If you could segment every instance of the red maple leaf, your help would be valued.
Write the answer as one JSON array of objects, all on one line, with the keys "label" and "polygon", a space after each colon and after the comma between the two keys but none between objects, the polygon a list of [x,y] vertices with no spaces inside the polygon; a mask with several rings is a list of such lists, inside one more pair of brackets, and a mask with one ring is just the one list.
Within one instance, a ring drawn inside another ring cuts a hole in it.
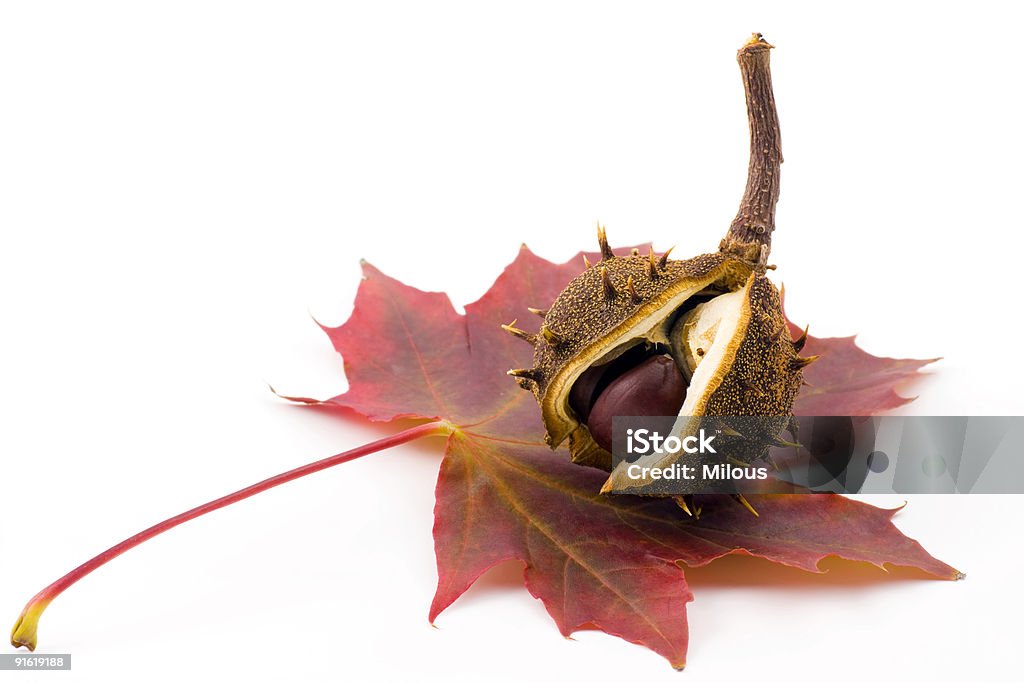
[{"label": "red maple leaf", "polygon": [[[352,318],[338,328],[324,328],[344,360],[351,389],[326,403],[349,408],[373,420],[414,417],[445,420],[453,424],[437,484],[434,531],[439,581],[429,616],[433,620],[490,567],[512,558],[524,562],[526,588],[543,602],[564,636],[589,624],[650,648],[682,667],[688,638],[684,604],[692,598],[679,563],[697,567],[729,553],[747,553],[812,572],[825,556],[917,567],[937,577],[956,578],[956,570],[930,556],[917,542],[903,536],[889,520],[894,513],[835,496],[761,496],[755,501],[759,519],[726,498],[708,498],[699,521],[687,517],[674,503],[664,500],[598,495],[606,474],[569,463],[565,451],[553,452],[542,443],[543,428],[535,401],[505,376],[506,368],[528,366],[532,349],[501,331],[499,324],[529,317],[527,306],[545,308],[582,267],[581,256],[559,266],[541,259],[524,248],[481,300],[467,306],[465,316],[457,314],[445,294],[420,292],[366,265]],[[812,388],[796,407],[805,414],[863,414],[888,409],[905,402],[892,389],[927,362],[879,359],[858,349],[851,339],[808,339],[807,349],[824,357],[806,372]]]},{"label": "red maple leaf", "polygon": [[[682,566],[701,566],[730,553],[748,554],[814,572],[825,556],[917,568],[937,578],[956,579],[959,572],[929,555],[917,542],[902,535],[890,520],[894,513],[832,495],[768,495],[752,497],[759,518],[722,496],[703,496],[701,519],[690,518],[670,500],[599,494],[605,473],[571,464],[565,451],[552,451],[542,443],[543,428],[536,403],[505,374],[508,368],[527,365],[531,348],[501,331],[500,324],[529,316],[528,306],[545,307],[582,267],[582,257],[558,266],[539,258],[524,248],[482,298],[458,315],[446,295],[413,289],[366,264],[352,317],[338,328],[324,328],[343,357],[350,390],[323,403],[344,407],[375,421],[415,418],[424,424],[364,446],[284,473],[162,522],[109,549],[43,590],[26,607],[12,634],[12,644],[35,647],[37,619],[52,599],[81,578],[132,547],[186,521],[298,477],[428,434],[448,435],[437,484],[434,533],[439,579],[429,616],[432,621],[491,567],[510,559],[523,562],[526,588],[543,603],[564,636],[590,625],[656,651],[680,669],[685,663],[688,635],[685,606],[692,598]],[[806,373],[812,387],[796,407],[817,414],[863,414],[891,408],[903,401],[892,389],[928,361],[901,361],[876,358],[856,348],[851,339],[809,339],[807,349],[824,357]]]}]

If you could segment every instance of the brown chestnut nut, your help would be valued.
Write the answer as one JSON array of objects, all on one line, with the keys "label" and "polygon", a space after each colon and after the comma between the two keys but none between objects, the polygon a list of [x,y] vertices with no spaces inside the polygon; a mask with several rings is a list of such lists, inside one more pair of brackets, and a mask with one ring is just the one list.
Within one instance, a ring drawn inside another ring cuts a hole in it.
[{"label": "brown chestnut nut", "polygon": [[608,366],[596,366],[589,369],[580,376],[574,384],[570,392],[569,404],[581,422],[586,423],[595,401],[598,396],[601,382],[608,370]]},{"label": "brown chestnut nut", "polygon": [[649,355],[642,344],[627,351],[608,363],[591,367],[579,377],[573,385],[570,393],[569,402],[571,407],[576,414],[581,423],[587,423],[590,412],[599,396],[609,385],[613,381],[627,371],[641,363]]},{"label": "brown chestnut nut", "polygon": [[657,355],[649,358],[624,373],[611,382],[598,397],[590,411],[587,426],[595,442],[610,453],[612,447],[612,416],[640,416],[677,415],[685,399],[687,386],[682,374],[671,357],[667,355]]}]

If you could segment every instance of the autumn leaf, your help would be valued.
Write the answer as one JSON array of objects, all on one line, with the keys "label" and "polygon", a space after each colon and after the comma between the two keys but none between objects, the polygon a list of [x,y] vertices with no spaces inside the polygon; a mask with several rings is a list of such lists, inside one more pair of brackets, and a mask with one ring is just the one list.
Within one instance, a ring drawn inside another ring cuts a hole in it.
[{"label": "autumn leaf", "polygon": [[[338,328],[324,328],[343,359],[350,390],[325,402],[350,409],[376,421],[404,418],[441,419],[452,425],[437,483],[434,532],[439,581],[429,615],[432,621],[491,567],[508,560],[522,561],[527,590],[541,600],[564,636],[590,625],[656,651],[677,667],[684,666],[688,636],[684,604],[692,599],[681,565],[700,566],[729,553],[746,553],[814,572],[825,556],[918,568],[938,578],[957,578],[955,569],[931,557],[917,542],[903,536],[890,521],[894,513],[831,495],[761,496],[754,503],[761,517],[755,517],[727,498],[708,496],[699,521],[688,517],[670,500],[598,495],[605,473],[571,464],[564,451],[553,452],[542,443],[543,428],[532,396],[515,385],[504,371],[528,363],[530,347],[502,332],[499,325],[529,316],[528,307],[545,308],[582,268],[582,257],[559,266],[540,259],[525,247],[482,298],[458,315],[445,294],[423,292],[407,286],[366,264],[352,317]],[[808,376],[818,390],[799,408],[857,413],[893,407],[893,385],[906,380],[923,362],[879,359],[858,350],[851,340],[810,339],[809,352],[824,354]]]}]

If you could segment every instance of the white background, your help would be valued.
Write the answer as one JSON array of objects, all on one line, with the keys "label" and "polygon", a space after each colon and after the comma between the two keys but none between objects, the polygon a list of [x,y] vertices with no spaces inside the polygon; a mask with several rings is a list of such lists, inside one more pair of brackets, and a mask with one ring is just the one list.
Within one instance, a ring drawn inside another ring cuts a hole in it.
[{"label": "white background", "polygon": [[[786,157],[773,260],[792,315],[820,335],[860,334],[861,345],[880,356],[943,357],[907,412],[923,414],[1021,414],[1019,275],[1022,241],[1019,9],[990,3],[584,3],[239,3],[235,2],[5,2],[0,17],[0,378],[0,616],[11,622],[36,590],[96,552],[153,522],[253,481],[394,431],[284,405],[266,389],[326,397],[344,390],[341,361],[310,317],[336,325],[350,313],[361,257],[420,288],[448,291],[458,306],[478,298],[522,243],[559,262],[592,243],[598,218],[616,244],[653,241],[685,257],[714,248],[735,211],[745,177],[748,133],[734,51],[756,29],[777,45],[773,65]],[[701,681],[736,679],[1007,680],[1019,645],[1021,498],[916,496],[897,518],[902,529],[969,576],[961,583],[886,579],[877,570],[831,562],[824,578],[736,557],[688,574],[694,586],[689,667],[684,675],[647,650],[594,631],[564,641],[511,565],[492,572],[430,627],[425,617],[436,579],[430,529],[439,444],[426,443],[382,454],[300,481],[171,532],[104,567],[57,600],[41,622],[41,652],[73,652],[74,672],[33,676],[66,680],[552,680],[616,678]]]}]

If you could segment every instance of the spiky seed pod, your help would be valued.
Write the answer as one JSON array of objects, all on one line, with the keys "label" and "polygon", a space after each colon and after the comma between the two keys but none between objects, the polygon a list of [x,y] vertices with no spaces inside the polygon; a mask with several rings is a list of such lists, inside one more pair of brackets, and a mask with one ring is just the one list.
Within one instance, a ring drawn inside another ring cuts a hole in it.
[{"label": "spiky seed pod", "polygon": [[[751,156],[747,187],[737,215],[717,251],[680,261],[654,252],[615,257],[603,226],[597,225],[601,263],[590,266],[568,284],[546,312],[540,335],[509,331],[534,345],[533,368],[513,371],[520,384],[531,391],[540,405],[548,443],[553,449],[568,439],[573,462],[611,470],[611,453],[595,441],[587,420],[607,420],[610,402],[621,415],[640,415],[645,403],[644,377],[664,377],[664,359],[655,373],[652,356],[671,357],[678,368],[685,391],[679,416],[779,416],[783,428],[789,421],[793,402],[803,382],[802,368],[814,359],[798,357],[807,335],[793,342],[788,333],[778,290],[766,276],[782,157],[768,62],[770,45],[757,33],[738,53],[746,94],[751,137]],[[605,488],[625,489],[614,472]],[[601,422],[601,441],[607,446],[610,426]],[[776,432],[769,439],[781,442]],[[616,396],[601,402],[603,395]]]}]

